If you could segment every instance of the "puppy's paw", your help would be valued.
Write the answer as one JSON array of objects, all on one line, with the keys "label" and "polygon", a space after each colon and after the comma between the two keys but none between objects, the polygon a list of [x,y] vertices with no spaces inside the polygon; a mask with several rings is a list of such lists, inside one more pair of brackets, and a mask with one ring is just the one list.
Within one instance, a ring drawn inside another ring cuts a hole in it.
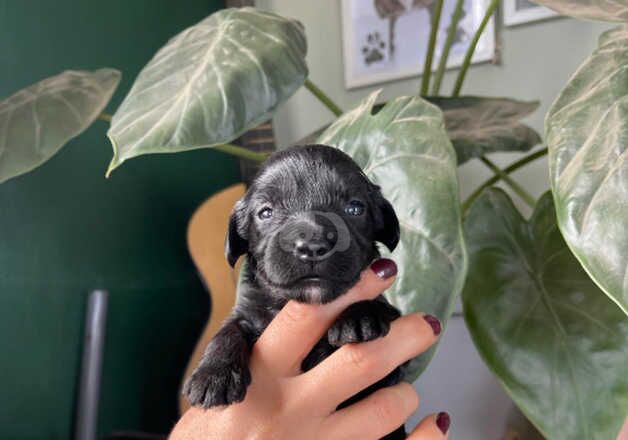
[{"label": "puppy's paw", "polygon": [[250,372],[247,365],[243,365],[237,362],[230,363],[220,362],[203,361],[197,368],[185,384],[183,389],[183,393],[192,405],[207,408],[223,405],[228,405],[243,401],[246,394],[246,390],[251,381]]},{"label": "puppy's paw", "polygon": [[395,308],[388,304],[380,301],[363,301],[352,304],[344,311],[328,331],[327,335],[330,345],[338,347],[348,343],[363,342],[372,340],[384,336],[388,333],[390,326],[390,322],[399,317],[400,313]]}]

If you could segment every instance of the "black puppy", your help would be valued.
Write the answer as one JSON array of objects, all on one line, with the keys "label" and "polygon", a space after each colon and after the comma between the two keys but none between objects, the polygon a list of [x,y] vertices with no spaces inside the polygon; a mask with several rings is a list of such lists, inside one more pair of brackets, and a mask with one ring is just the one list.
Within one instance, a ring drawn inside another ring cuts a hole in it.
[{"label": "black puppy", "polygon": [[[231,217],[226,245],[226,256],[232,267],[240,255],[247,254],[247,263],[244,267],[236,307],[208,346],[200,363],[184,387],[184,393],[192,404],[208,408],[243,401],[251,379],[248,362],[252,346],[273,318],[290,299],[310,303],[328,303],[344,293],[358,281],[360,274],[379,254],[375,242],[381,242],[393,251],[399,240],[399,222],[391,205],[351,158],[336,148],[322,145],[307,145],[278,152],[268,159],[243,198],[237,202]],[[367,341],[386,335],[391,321],[401,314],[380,295],[376,300],[358,302],[347,308],[301,364],[303,372],[311,369],[343,344]],[[399,367],[384,379],[343,403],[340,407],[348,405],[380,388],[401,381],[401,371]],[[393,434],[400,438],[406,438],[402,427]]]}]

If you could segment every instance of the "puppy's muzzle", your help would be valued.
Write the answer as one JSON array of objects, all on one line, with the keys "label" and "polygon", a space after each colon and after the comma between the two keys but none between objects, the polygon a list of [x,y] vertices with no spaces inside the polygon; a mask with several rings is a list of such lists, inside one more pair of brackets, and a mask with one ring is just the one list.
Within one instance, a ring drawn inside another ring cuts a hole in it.
[{"label": "puppy's muzzle", "polygon": [[340,216],[332,212],[310,211],[297,214],[287,222],[279,232],[279,238],[280,248],[286,252],[291,254],[298,260],[304,262],[317,262],[328,258],[336,252],[342,252],[348,250],[350,243],[350,235],[347,225]]}]

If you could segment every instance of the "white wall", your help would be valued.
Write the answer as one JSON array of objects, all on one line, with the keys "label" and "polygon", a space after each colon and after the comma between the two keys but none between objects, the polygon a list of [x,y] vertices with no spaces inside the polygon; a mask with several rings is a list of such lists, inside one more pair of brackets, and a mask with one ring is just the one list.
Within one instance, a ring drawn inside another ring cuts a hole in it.
[{"label": "white wall", "polygon": [[[598,35],[609,26],[564,18],[560,18],[509,28],[499,27],[498,47],[501,53],[500,65],[486,64],[473,66],[468,73],[463,94],[512,97],[524,100],[541,99],[540,109],[528,119],[528,123],[542,134],[544,115],[554,99],[576,68],[595,47]],[[452,416],[452,430],[450,438],[469,440],[501,439],[507,415],[511,408],[507,397],[482,362],[472,346],[462,318],[452,318],[438,353],[427,371],[415,385],[424,399],[418,414],[410,420],[409,426],[415,424],[419,416],[432,411],[448,410]],[[385,100],[401,95],[416,94],[419,87],[419,78],[402,80],[349,91],[344,87],[341,31],[340,2],[335,0],[257,0],[258,7],[300,20],[304,24],[308,40],[308,62],[311,79],[336,101],[343,109],[350,109],[374,89],[383,88],[381,99]],[[305,90],[300,90],[280,110],[275,120],[276,133],[280,146],[287,146],[333,119],[333,115]],[[538,196],[549,188],[546,160],[540,160],[512,175],[533,195]],[[462,200],[492,174],[480,163],[472,161],[459,169]],[[497,163],[504,165],[516,159],[521,155],[504,153],[491,156]],[[457,73],[455,69],[447,73],[441,90],[446,93],[450,92]],[[528,208],[515,198],[518,205],[526,215],[531,212]]]},{"label": "white wall", "polygon": [[[560,18],[500,30],[498,45],[501,55],[500,65],[486,64],[473,66],[468,73],[463,93],[493,96],[505,96],[526,100],[541,99],[541,107],[527,121],[542,134],[543,129],[543,117],[551,103],[576,68],[595,47],[598,35],[609,26],[600,24]],[[300,20],[304,24],[308,40],[308,53],[307,58],[311,80],[318,85],[344,109],[349,109],[374,90],[382,88],[381,101],[401,95],[415,94],[419,88],[419,79],[415,78],[379,84],[349,91],[344,87],[341,30],[340,5],[339,0],[257,0],[258,7]],[[275,121],[276,135],[281,146],[287,146],[332,120],[334,116],[303,88],[295,94],[279,111]],[[538,196],[548,188],[547,165],[541,161],[515,175],[533,195]],[[492,174],[481,164],[473,162],[461,168],[461,193],[463,197]],[[450,92],[458,70],[447,72],[441,90],[446,93]],[[506,164],[517,158],[517,154],[499,154],[492,156],[497,163]]]}]

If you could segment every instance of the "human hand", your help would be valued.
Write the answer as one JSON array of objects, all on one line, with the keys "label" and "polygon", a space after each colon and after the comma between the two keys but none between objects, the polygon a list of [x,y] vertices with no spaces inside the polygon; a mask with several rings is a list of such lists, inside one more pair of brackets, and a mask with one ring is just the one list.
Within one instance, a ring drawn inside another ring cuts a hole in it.
[{"label": "human hand", "polygon": [[[407,315],[392,322],[387,336],[368,342],[344,345],[314,368],[304,373],[300,369],[301,362],[316,343],[334,322],[338,315],[352,303],[375,298],[393,283],[397,266],[390,260],[379,260],[361,274],[361,280],[344,295],[327,305],[306,304],[290,301],[277,315],[253,346],[250,361],[252,382],[247,391],[245,400],[237,404],[206,410],[196,407],[189,409],[178,422],[170,436],[171,440],[210,439],[293,439],[315,439],[380,438],[396,429],[417,409],[419,398],[412,386],[404,382],[380,389],[359,402],[337,411],[336,407],[343,401],[387,375],[399,365],[425,351],[435,342],[440,331],[440,323],[433,318],[418,314]],[[408,439],[444,439],[449,426],[449,417],[445,412],[428,416],[419,423]]]}]

